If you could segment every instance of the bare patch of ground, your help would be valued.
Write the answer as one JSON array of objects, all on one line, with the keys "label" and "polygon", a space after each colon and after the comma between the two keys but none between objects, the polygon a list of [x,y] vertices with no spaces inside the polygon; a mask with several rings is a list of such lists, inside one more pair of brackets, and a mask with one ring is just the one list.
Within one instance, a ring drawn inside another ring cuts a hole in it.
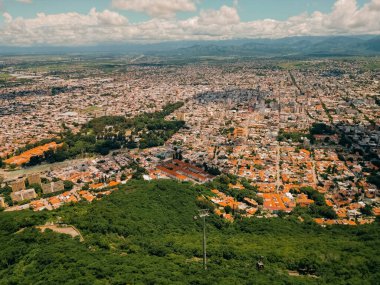
[{"label": "bare patch of ground", "polygon": [[58,225],[44,225],[35,227],[43,232],[47,229],[49,229],[53,231],[58,233],[70,235],[70,236],[75,237],[79,236],[80,240],[80,241],[84,241],[84,239],[79,230],[74,227],[75,226],[68,225],[64,226]]}]

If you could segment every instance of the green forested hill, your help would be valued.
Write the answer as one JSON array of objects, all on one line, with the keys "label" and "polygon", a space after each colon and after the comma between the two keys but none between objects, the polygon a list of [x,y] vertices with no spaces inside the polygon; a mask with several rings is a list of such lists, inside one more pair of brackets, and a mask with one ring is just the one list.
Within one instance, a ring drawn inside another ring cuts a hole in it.
[{"label": "green forested hill", "polygon": [[[202,205],[196,198],[205,191],[202,187],[168,181],[143,182],[133,181],[105,199],[90,204],[82,203],[50,212],[34,213],[30,211],[11,213],[0,212],[0,284],[372,284],[380,284],[380,238],[379,223],[358,227],[340,227],[322,228],[313,224],[300,223],[295,216],[288,219],[252,219],[226,223],[216,216],[209,216],[207,222],[209,267],[206,272],[202,270],[202,222],[192,219]],[[64,222],[75,226],[83,233],[84,241],[48,231],[42,234],[31,226],[53,221],[60,217]],[[304,276],[289,276],[288,271],[302,268],[313,268],[318,278]],[[264,256],[265,270],[258,273],[255,266],[258,256]]]}]

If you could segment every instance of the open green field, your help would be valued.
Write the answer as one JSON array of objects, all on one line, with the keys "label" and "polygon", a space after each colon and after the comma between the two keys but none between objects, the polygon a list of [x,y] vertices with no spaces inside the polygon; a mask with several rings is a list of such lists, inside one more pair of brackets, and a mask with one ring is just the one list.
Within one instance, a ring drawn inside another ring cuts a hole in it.
[{"label": "open green field", "polygon": [[10,74],[6,73],[0,73],[0,81],[5,81],[10,79],[11,78]]},{"label": "open green field", "polygon": [[369,60],[369,58],[364,64],[364,68],[371,71],[376,71],[380,70],[380,59],[379,57],[375,57],[375,58]]},{"label": "open green field", "polygon": [[98,106],[94,105],[95,106],[90,106],[82,110],[81,111],[81,112],[86,113],[91,113],[93,112],[102,110],[102,108]]}]

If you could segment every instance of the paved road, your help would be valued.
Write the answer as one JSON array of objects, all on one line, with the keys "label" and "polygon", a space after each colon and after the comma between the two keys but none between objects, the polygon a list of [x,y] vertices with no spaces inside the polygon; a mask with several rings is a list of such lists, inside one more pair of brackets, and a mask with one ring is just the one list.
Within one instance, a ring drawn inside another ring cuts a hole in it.
[{"label": "paved road", "polygon": [[318,182],[316,173],[316,169],[315,160],[311,158],[312,166],[313,170],[312,168],[313,180],[313,182],[315,186],[317,186],[317,182]]},{"label": "paved road", "polygon": [[0,169],[0,175],[4,175],[5,181],[15,179],[21,176],[38,172],[44,172],[57,168],[61,168],[69,166],[71,164],[76,164],[82,162],[84,162],[88,160],[88,158],[84,159],[79,159],[67,160],[63,162],[59,162],[50,164],[44,164],[19,170],[13,171],[5,171],[2,169]]},{"label": "paved road", "polygon": [[277,143],[276,160],[276,178],[277,176],[276,185],[276,189],[278,192],[280,185],[281,187],[282,181],[281,183],[280,172],[280,145],[278,141]]}]

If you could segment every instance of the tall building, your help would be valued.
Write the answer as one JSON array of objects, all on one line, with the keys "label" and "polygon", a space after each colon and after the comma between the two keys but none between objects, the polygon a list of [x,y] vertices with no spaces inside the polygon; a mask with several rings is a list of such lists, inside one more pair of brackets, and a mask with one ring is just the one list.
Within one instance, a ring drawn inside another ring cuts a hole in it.
[{"label": "tall building", "polygon": [[20,202],[25,200],[29,200],[33,199],[37,197],[37,195],[34,189],[26,189],[28,190],[23,190],[15,192],[12,192],[11,195],[12,201],[16,202]]},{"label": "tall building", "polygon": [[42,190],[44,194],[54,193],[56,192],[63,191],[64,189],[64,185],[63,181],[56,181],[58,182],[53,182],[45,184],[42,184]]},{"label": "tall building", "polygon": [[177,120],[182,121],[186,121],[186,114],[183,112],[179,112],[178,114],[177,112],[176,118]]},{"label": "tall building", "polygon": [[11,186],[13,192],[17,192],[25,189],[25,179],[20,179],[20,180],[13,182],[9,185]]},{"label": "tall building", "polygon": [[41,185],[41,179],[39,174],[38,173],[36,174],[31,174],[27,176],[27,177],[29,184],[29,185],[36,184]]},{"label": "tall building", "polygon": [[248,133],[248,132],[247,128],[238,127],[234,129],[234,134],[233,132],[234,138],[238,138],[247,137]]}]

